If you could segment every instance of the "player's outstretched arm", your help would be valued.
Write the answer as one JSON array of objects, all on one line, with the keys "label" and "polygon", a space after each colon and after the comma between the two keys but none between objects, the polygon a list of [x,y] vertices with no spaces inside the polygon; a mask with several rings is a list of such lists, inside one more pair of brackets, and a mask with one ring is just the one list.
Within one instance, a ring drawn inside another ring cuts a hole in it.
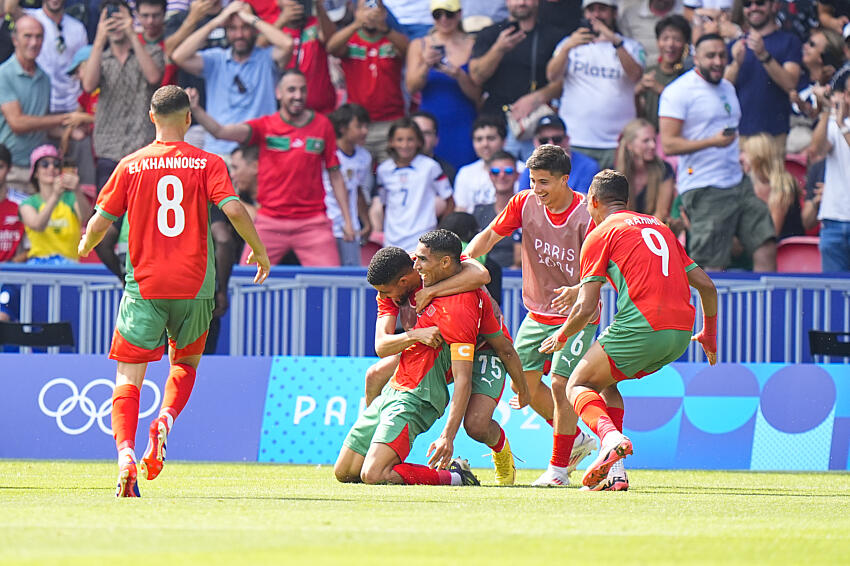
[{"label": "player's outstretched arm", "polygon": [[[447,420],[443,432],[430,446],[427,452],[429,466],[433,468],[446,469],[451,462],[453,454],[453,443],[467,409],[472,387],[472,361],[453,359],[451,365],[454,378],[454,390],[450,404]],[[459,346],[458,350],[465,348],[469,349],[471,359],[475,344],[454,344],[453,349],[453,358],[455,347]]]},{"label": "player's outstretched arm", "polygon": [[99,244],[104,237],[112,221],[108,219],[99,213],[96,212],[89,220],[85,233],[82,237],[78,247],[78,254],[82,257],[87,257],[92,250]]},{"label": "player's outstretched arm", "polygon": [[710,364],[715,366],[717,359],[716,322],[717,316],[717,293],[716,288],[709,276],[701,268],[697,267],[687,273],[689,284],[697,290],[700,296],[703,312],[703,329],[691,339],[701,344]]},{"label": "player's outstretched arm", "polygon": [[538,350],[542,353],[553,353],[563,349],[568,339],[581,330],[596,316],[603,281],[587,281],[581,285],[576,303],[561,328],[542,342]]},{"label": "player's outstretched arm", "polygon": [[416,311],[420,312],[427,307],[434,298],[454,295],[474,290],[490,283],[490,275],[486,268],[479,262],[473,259],[466,259],[461,262],[461,271],[431,286],[420,289],[415,295]]},{"label": "player's outstretched arm", "polygon": [[212,136],[218,139],[233,141],[242,144],[247,142],[251,135],[251,127],[246,123],[222,125],[206,112],[204,108],[199,105],[200,100],[198,91],[193,88],[187,88],[186,92],[190,100],[190,108],[194,120],[204,127]]},{"label": "player's outstretched arm", "polygon": [[517,409],[521,409],[530,403],[530,395],[525,376],[518,354],[510,340],[503,334],[498,334],[500,335],[487,338],[487,342],[493,349],[503,363],[512,381],[513,387],[517,394]]},{"label": "player's outstretched arm", "polygon": [[248,257],[248,263],[257,263],[257,273],[254,279],[255,283],[259,284],[263,283],[269,274],[270,268],[270,262],[266,250],[257,233],[253,223],[247,211],[241,203],[237,200],[231,200],[223,205],[222,210],[238,233],[242,237],[252,250]]}]

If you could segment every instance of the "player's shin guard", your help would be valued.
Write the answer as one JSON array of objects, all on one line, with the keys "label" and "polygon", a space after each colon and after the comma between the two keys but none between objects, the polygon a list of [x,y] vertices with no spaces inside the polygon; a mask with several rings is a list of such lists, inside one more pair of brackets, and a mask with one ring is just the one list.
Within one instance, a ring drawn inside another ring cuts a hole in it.
[{"label": "player's shin guard", "polygon": [[618,431],[622,433],[623,432],[624,410],[623,408],[607,407],[607,412]]},{"label": "player's shin guard", "polygon": [[117,449],[120,451],[126,448],[135,449],[135,435],[138,423],[140,396],[139,388],[131,384],[125,384],[116,387],[113,394],[112,411],[112,427]]},{"label": "player's shin guard", "polygon": [[165,387],[160,415],[166,414],[169,418],[169,429],[173,422],[184,408],[191,394],[196,378],[196,369],[189,365],[179,363],[172,366]]},{"label": "player's shin guard", "polygon": [[393,467],[393,470],[401,476],[406,485],[452,485],[452,480],[451,473],[446,470],[437,470],[421,465],[402,463]]},{"label": "player's shin guard", "polygon": [[579,394],[574,403],[574,407],[575,411],[579,416],[597,436],[602,440],[608,432],[617,432],[617,429],[607,411],[607,406],[599,394],[594,391],[586,391]]},{"label": "player's shin guard", "polygon": [[552,456],[550,461],[551,465],[560,468],[566,468],[569,464],[574,442],[580,431],[577,426],[575,432],[567,435],[553,434],[553,447]]}]

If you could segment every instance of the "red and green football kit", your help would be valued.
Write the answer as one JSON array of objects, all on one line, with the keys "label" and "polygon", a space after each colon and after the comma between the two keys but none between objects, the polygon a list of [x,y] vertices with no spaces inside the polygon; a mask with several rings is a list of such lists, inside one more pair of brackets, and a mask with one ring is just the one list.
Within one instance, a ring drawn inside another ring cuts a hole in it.
[{"label": "red and green football kit", "polygon": [[301,29],[284,27],[283,31],[291,36],[294,42],[293,52],[286,69],[298,69],[303,73],[307,81],[307,94],[306,107],[322,114],[328,114],[334,110],[336,105],[336,92],[330,77],[327,52],[319,37],[320,28],[318,19],[314,16],[309,16]]},{"label": "red and green football kit", "polygon": [[386,36],[369,36],[361,30],[351,36],[347,43],[345,53],[341,58],[350,101],[362,105],[368,112],[372,122],[382,122],[394,120],[404,116],[404,98],[401,90],[402,70],[405,61],[401,54]]}]

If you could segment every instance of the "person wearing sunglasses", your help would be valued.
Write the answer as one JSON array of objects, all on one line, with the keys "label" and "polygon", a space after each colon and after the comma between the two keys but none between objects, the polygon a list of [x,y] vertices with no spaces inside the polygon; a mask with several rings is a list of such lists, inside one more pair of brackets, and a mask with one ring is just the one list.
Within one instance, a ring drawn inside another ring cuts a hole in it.
[{"label": "person wearing sunglasses", "polygon": [[[541,117],[535,129],[534,144],[536,148],[545,144],[549,144],[561,147],[571,159],[572,167],[569,178],[569,185],[573,190],[586,194],[594,175],[601,170],[597,161],[577,151],[571,151],[570,144],[570,139],[567,133],[565,124],[556,114]],[[519,190],[525,190],[530,188],[530,172],[526,169],[521,173],[518,183]]]},{"label": "person wearing sunglasses", "polygon": [[79,258],[77,251],[77,245],[82,224],[89,220],[91,208],[80,190],[79,178],[74,167],[63,171],[63,163],[56,148],[51,145],[42,145],[34,149],[31,155],[30,180],[36,192],[20,204],[19,213],[25,227],[27,237],[30,243],[28,263],[58,265],[77,262]]},{"label": "person wearing sunglasses", "polygon": [[743,0],[743,10],[748,29],[746,36],[736,41],[729,49],[730,64],[726,68],[724,78],[734,85],[741,105],[742,117],[739,127],[739,134],[744,138],[760,133],[766,133],[772,136],[778,150],[784,155],[787,136],[790,126],[791,105],[788,93],[797,88],[801,72],[802,45],[799,39],[793,34],[780,29],[777,18],[779,2],[774,0]]},{"label": "person wearing sunglasses", "polygon": [[[489,177],[495,189],[495,203],[476,205],[472,214],[476,221],[478,226],[488,226],[505,208],[515,193],[515,185],[519,175],[515,156],[505,151],[497,151],[490,162]],[[497,242],[487,256],[503,268],[521,269],[521,231],[516,231],[508,238],[503,238]]]}]

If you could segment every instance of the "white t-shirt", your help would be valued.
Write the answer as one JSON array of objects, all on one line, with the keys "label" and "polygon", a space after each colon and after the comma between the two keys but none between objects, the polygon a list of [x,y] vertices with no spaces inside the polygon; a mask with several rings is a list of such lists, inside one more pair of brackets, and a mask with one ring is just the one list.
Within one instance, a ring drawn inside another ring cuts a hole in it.
[{"label": "white t-shirt", "polygon": [[452,194],[452,189],[438,162],[419,153],[407,167],[397,167],[392,159],[386,160],[379,165],[376,178],[380,200],[385,205],[384,220],[384,245],[389,246],[397,246],[409,251],[415,250],[420,235],[437,227],[435,207],[437,197],[447,200]]},{"label": "white t-shirt", "polygon": [[[841,133],[838,125],[834,119],[830,118],[827,127],[827,139],[832,145],[832,150],[826,155],[824,187],[818,218],[846,222],[850,222],[850,147]],[[850,119],[846,119],[844,125],[850,127]]]},{"label": "white t-shirt", "polygon": [[[569,53],[559,110],[559,115],[566,123],[571,145],[582,147],[604,149],[616,148],[619,136],[626,123],[635,118],[634,90],[636,83],[629,79],[624,70],[612,43],[608,41],[598,41],[573,48]],[[629,38],[623,38],[624,48],[641,67],[645,67],[645,52],[639,42]],[[563,48],[569,36],[563,39],[555,48],[555,55]]]},{"label": "white t-shirt", "polygon": [[393,15],[399,23],[404,25],[417,24],[433,24],[433,19],[430,9],[430,0],[384,0],[383,4]]},{"label": "white t-shirt", "polygon": [[[340,171],[343,177],[348,194],[349,204],[352,226],[355,231],[359,230],[361,226],[359,221],[358,208],[358,190],[362,191],[367,203],[374,181],[372,173],[372,161],[371,154],[361,146],[356,146],[353,155],[348,155],[338,148],[336,153],[340,163]],[[327,217],[332,221],[332,230],[335,238],[343,238],[343,217],[338,203],[334,195],[327,171],[323,169],[322,174],[326,195],[325,200]]]},{"label": "white t-shirt", "polygon": [[[495,202],[495,188],[490,178],[489,172],[490,168],[483,160],[481,159],[460,168],[457,173],[455,179],[453,196],[455,204],[455,211],[472,213],[477,205],[491,204]],[[516,169],[519,174],[526,168],[522,162],[516,161]],[[518,179],[514,188],[514,193],[519,190]]]},{"label": "white t-shirt", "polygon": [[88,43],[87,33],[85,28],[81,22],[64,13],[61,22],[62,30],[61,34],[64,39],[64,50],[60,53],[57,46],[57,39],[60,33],[56,23],[48,17],[42,9],[25,10],[27,14],[36,18],[42,25],[44,29],[44,36],[41,50],[36,61],[49,77],[51,84],[51,91],[50,112],[68,112],[76,110],[78,106],[77,99],[82,91],[78,80],[67,75],[67,71],[77,51]]},{"label": "white t-shirt", "polygon": [[[705,80],[694,70],[690,70],[675,80],[662,91],[659,104],[659,117],[674,118],[683,121],[681,136],[689,140],[702,140],[716,135],[724,129],[731,127],[737,128],[741,117],[740,105],[733,85],[723,78],[717,86]],[[740,183],[743,174],[739,162],[739,146],[737,137],[729,146],[722,148],[712,147],[689,154],[680,155],[678,163],[677,186],[680,194],[692,189],[705,187],[730,188]]]}]

